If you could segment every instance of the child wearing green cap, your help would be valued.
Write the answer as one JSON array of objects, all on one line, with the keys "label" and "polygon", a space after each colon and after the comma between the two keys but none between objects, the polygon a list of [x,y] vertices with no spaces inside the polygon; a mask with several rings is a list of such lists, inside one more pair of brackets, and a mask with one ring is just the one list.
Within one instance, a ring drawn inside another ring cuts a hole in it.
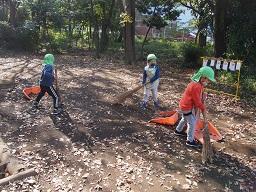
[{"label": "child wearing green cap", "polygon": [[144,94],[143,101],[141,105],[142,109],[146,109],[147,104],[150,94],[151,91],[152,93],[154,104],[155,109],[158,109],[159,105],[159,102],[157,97],[159,82],[160,75],[160,71],[159,67],[156,62],[157,58],[155,55],[156,54],[149,54],[147,57],[147,66],[145,66],[143,74],[143,79],[142,83],[144,86]]},{"label": "child wearing green cap", "polygon": [[37,97],[33,103],[33,105],[32,110],[35,111],[38,109],[38,106],[41,99],[45,94],[47,92],[53,99],[53,103],[54,109],[52,114],[57,114],[61,112],[60,108],[59,107],[59,95],[53,86],[54,78],[54,56],[51,54],[46,54],[44,57],[43,63],[44,67],[42,71],[42,73],[40,81],[40,86],[41,90]]},{"label": "child wearing green cap", "polygon": [[[203,93],[204,87],[206,87],[209,81],[216,82],[216,81],[214,77],[214,72],[212,68],[207,66],[205,66],[200,68],[198,72],[192,77],[192,82],[189,83],[185,90],[181,99],[179,103],[179,108],[182,115],[182,119],[180,121],[177,127],[176,126],[175,134],[181,136],[187,136],[187,140],[186,145],[193,147],[197,147],[199,146],[197,142],[196,142],[194,138],[194,134],[196,122],[196,116],[195,112],[198,110],[201,110],[204,120],[205,124],[207,122],[206,115],[206,108],[204,104]],[[182,130],[187,122],[187,133],[186,133]]]}]

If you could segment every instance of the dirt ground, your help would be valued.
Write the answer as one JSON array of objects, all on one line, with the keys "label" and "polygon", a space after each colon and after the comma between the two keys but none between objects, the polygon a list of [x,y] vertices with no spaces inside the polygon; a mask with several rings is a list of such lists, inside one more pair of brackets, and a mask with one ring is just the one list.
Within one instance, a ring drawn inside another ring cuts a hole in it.
[{"label": "dirt ground", "polygon": [[[26,112],[31,106],[31,101],[25,100],[22,91],[24,87],[37,84],[42,68],[40,55],[15,54],[2,52],[0,56],[0,136],[11,150],[12,155],[16,156],[27,168],[35,167],[39,175],[0,187],[0,191],[4,192],[15,191],[85,191],[101,191],[105,192],[118,191],[148,192],[181,191],[256,191],[256,109],[245,101],[237,101],[222,95],[208,94],[209,119],[219,130],[225,139],[221,142],[213,143],[215,154],[213,164],[206,166],[201,165],[201,149],[191,149],[185,145],[185,140],[174,135],[175,126],[161,126],[147,123],[151,118],[155,116],[152,103],[146,111],[141,110],[138,105],[142,97],[142,89],[121,105],[113,105],[113,100],[117,95],[134,87],[139,83],[144,64],[142,63],[137,66],[127,66],[117,58],[112,60],[110,56],[99,59],[94,59],[89,52],[81,55],[60,55],[56,56],[61,99],[64,105],[65,111],[59,115],[51,116],[52,106],[52,99],[48,97],[43,98],[39,112],[35,114],[30,114]],[[177,109],[179,99],[192,73],[192,70],[183,70],[172,68],[172,63],[160,64],[161,70],[161,83],[159,91],[159,97],[162,110]]]}]

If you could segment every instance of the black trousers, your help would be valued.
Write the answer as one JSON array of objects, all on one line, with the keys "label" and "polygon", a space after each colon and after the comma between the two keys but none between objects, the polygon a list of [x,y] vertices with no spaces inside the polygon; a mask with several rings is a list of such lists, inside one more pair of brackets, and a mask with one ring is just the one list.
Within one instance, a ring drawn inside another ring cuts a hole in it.
[{"label": "black trousers", "polygon": [[53,86],[47,87],[49,86],[44,86],[40,85],[41,90],[36,99],[37,102],[39,103],[41,99],[45,94],[47,92],[53,99],[53,104],[54,108],[58,108],[59,106],[59,95],[56,90],[55,90]]}]

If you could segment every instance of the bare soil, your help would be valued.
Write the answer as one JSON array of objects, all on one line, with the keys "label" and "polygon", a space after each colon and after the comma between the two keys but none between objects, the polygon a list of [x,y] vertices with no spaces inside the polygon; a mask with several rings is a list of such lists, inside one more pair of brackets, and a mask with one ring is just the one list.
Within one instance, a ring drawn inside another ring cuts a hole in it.
[{"label": "bare soil", "polygon": [[[64,105],[64,112],[59,115],[51,115],[52,105],[52,100],[50,96],[42,98],[40,110],[37,114],[31,114],[27,112],[31,105],[31,101],[26,100],[22,93],[24,87],[38,84],[42,67],[41,62],[42,56],[36,55],[1,53],[0,58],[0,119],[0,135],[11,150],[12,154],[19,158],[28,168],[35,167],[38,172],[37,176],[14,182],[6,186],[0,187],[0,191],[102,191],[106,192],[115,191],[153,192],[172,191],[256,191],[256,123],[255,108],[245,101],[238,101],[222,95],[208,94],[209,119],[219,130],[224,137],[223,142],[213,143],[215,154],[213,164],[206,166],[201,165],[201,149],[190,149],[185,144],[185,140],[174,135],[175,126],[161,126],[147,123],[151,118],[156,116],[151,102],[146,112],[140,109],[139,104],[142,98],[142,89],[121,105],[113,105],[113,100],[117,95],[134,87],[139,83],[144,64],[140,63],[136,66],[126,66],[119,58],[112,59],[109,55],[97,60],[88,53],[72,55],[56,55],[56,62],[58,73],[61,99]],[[159,91],[159,97],[161,104],[161,110],[171,110],[177,108],[179,99],[192,74],[191,70],[176,69],[172,63],[160,64],[161,70],[161,83]]]}]

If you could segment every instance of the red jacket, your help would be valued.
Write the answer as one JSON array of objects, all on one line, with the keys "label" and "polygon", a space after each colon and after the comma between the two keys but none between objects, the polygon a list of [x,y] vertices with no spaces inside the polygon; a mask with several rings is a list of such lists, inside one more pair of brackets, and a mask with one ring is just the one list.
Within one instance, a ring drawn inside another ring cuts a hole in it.
[{"label": "red jacket", "polygon": [[204,88],[203,85],[198,82],[192,82],[190,83],[189,83],[185,90],[181,99],[179,103],[179,106],[182,111],[188,111],[193,109],[194,108],[199,108],[202,112],[205,110],[205,106],[202,101],[203,89]]}]

